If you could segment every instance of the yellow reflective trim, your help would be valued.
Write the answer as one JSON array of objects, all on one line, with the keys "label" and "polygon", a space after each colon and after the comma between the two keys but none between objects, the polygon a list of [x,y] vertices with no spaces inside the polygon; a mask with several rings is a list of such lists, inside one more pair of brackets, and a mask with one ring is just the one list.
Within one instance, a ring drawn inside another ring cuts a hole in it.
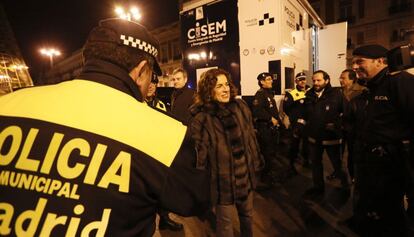
[{"label": "yellow reflective trim", "polygon": [[158,103],[156,105],[157,108],[163,111],[167,111],[165,104],[161,101],[158,101]]},{"label": "yellow reflective trim", "polygon": [[295,88],[295,89],[288,92],[292,96],[294,101],[301,100],[299,99],[304,99],[306,97],[305,93],[306,95],[306,91],[300,91]]},{"label": "yellow reflective trim", "polygon": [[166,115],[151,108],[144,103],[139,102],[132,97],[120,91],[99,83],[83,80],[72,80],[55,85],[30,88],[14,92],[0,97],[0,115],[16,117],[31,118],[59,124],[97,134],[110,138],[133,147],[145,153],[166,165],[170,166],[182,143],[187,128],[179,122]]}]

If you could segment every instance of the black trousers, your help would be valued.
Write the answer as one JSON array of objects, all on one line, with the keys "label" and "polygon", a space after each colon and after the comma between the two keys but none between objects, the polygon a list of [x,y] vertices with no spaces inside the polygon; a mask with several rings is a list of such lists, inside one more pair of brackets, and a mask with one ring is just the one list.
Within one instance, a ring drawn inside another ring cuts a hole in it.
[{"label": "black trousers", "polygon": [[270,126],[266,123],[257,123],[256,126],[258,134],[257,135],[260,148],[260,149],[265,160],[265,166],[262,172],[265,173],[269,172],[272,168],[273,158],[274,160],[276,149],[276,139],[272,130],[271,126]]},{"label": "black trousers", "polygon": [[408,229],[404,212],[403,201],[403,197],[406,192],[407,184],[406,161],[402,150],[390,148],[390,149],[384,148],[384,152],[377,152],[376,148],[370,147],[361,153],[356,162],[356,181],[355,190],[359,197],[355,200],[354,215],[358,221],[359,231],[361,236],[407,236]]},{"label": "black trousers", "polygon": [[341,184],[344,186],[348,186],[348,179],[346,173],[343,171],[341,157],[341,144],[335,145],[325,145],[317,144],[309,142],[309,157],[312,162],[312,172],[313,184],[315,188],[319,188],[324,189],[325,185],[323,171],[323,166],[322,161],[324,149],[326,151],[336,173],[337,177],[341,180]]},{"label": "black trousers", "polygon": [[[290,141],[288,153],[288,157],[290,161],[290,164],[293,165],[298,156],[299,152],[301,151],[302,156],[304,160],[304,161],[308,161],[308,141],[306,137],[304,135],[303,130],[300,130],[296,127],[300,125],[294,125],[291,132],[290,137]],[[301,146],[301,142],[302,144],[302,149]]]}]

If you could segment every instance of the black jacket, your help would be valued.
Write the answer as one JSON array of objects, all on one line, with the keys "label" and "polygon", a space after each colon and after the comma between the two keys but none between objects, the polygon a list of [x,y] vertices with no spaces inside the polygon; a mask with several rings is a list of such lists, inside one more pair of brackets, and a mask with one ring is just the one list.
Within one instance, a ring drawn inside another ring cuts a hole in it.
[{"label": "black jacket", "polygon": [[[39,222],[27,236],[39,236],[43,234],[53,236],[64,236],[70,228],[69,235],[78,236],[92,232],[101,236],[152,236],[155,230],[156,211],[159,207],[185,216],[198,214],[207,207],[209,194],[208,183],[209,177],[207,173],[190,167],[195,164],[195,152],[193,143],[186,136],[186,127],[175,120],[151,108],[141,101],[142,96],[127,72],[117,66],[107,62],[97,60],[88,62],[79,78],[53,85],[23,89],[0,97],[0,149],[2,154],[0,172],[2,179],[0,190],[0,202],[9,204],[14,207],[14,212],[3,212],[3,219],[13,218],[10,235],[16,236],[15,222],[17,217],[30,210],[35,210],[33,215]],[[52,229],[48,229],[47,219],[52,213],[57,215],[61,222]],[[74,217],[79,219],[80,224],[68,228]]]},{"label": "black jacket", "polygon": [[367,83],[368,90],[351,101],[351,103],[355,126],[353,130],[357,132],[358,139],[362,142],[372,145],[385,144],[396,144],[403,140],[414,140],[414,94],[412,90],[414,87],[414,76],[406,72],[402,72],[393,76],[388,75],[388,70],[386,67]]},{"label": "black jacket", "polygon": [[339,88],[333,88],[329,83],[325,88],[320,98],[319,99],[313,87],[306,94],[305,104],[306,108],[305,114],[306,126],[305,130],[310,142],[316,143],[320,143],[328,145],[335,145],[341,143],[342,135],[342,117],[344,109],[344,98]]},{"label": "black jacket", "polygon": [[171,97],[171,114],[180,121],[187,125],[191,117],[191,115],[189,109],[192,104],[193,104],[194,90],[187,88],[187,86],[182,87],[184,88],[174,90]]},{"label": "black jacket", "polygon": [[271,89],[267,89],[261,88],[256,92],[253,103],[252,108],[253,116],[256,122],[265,122],[271,124],[271,118],[273,117],[278,120],[279,120],[279,114],[276,102],[274,98],[274,95]]}]

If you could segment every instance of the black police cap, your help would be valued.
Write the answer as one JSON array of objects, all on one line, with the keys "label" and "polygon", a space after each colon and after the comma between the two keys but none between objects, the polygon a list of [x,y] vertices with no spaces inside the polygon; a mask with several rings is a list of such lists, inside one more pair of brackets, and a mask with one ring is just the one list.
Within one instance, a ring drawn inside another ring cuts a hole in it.
[{"label": "black police cap", "polygon": [[160,50],[159,43],[149,31],[143,26],[139,23],[118,18],[111,18],[109,19],[101,20],[98,26],[108,28],[112,30],[118,34],[117,38],[115,39],[105,34],[95,34],[93,38],[89,38],[88,40],[93,41],[101,41],[114,42],[118,44],[136,49],[137,51],[141,51],[148,55],[154,59],[154,66],[153,71],[158,75],[162,75],[162,72],[156,58]]},{"label": "black police cap", "polygon": [[306,79],[306,74],[304,72],[300,72],[296,74],[295,79],[296,80]]},{"label": "black police cap", "polygon": [[270,73],[264,72],[262,73],[261,73],[257,76],[257,80],[262,81],[260,80],[265,80],[266,78],[266,77],[270,76],[273,80],[273,77]]},{"label": "black police cap", "polygon": [[388,51],[387,49],[380,45],[372,44],[374,45],[369,45],[361,46],[357,48],[353,51],[353,55],[355,56],[359,56],[367,58],[374,59],[385,57]]}]

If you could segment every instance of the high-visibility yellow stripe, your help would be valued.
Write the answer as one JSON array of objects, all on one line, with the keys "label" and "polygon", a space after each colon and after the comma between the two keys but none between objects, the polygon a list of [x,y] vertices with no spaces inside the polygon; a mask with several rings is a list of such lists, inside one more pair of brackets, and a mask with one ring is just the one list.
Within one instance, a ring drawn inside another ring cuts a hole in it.
[{"label": "high-visibility yellow stripe", "polygon": [[294,101],[301,100],[299,99],[304,99],[306,97],[305,93],[306,95],[306,91],[300,91],[295,88],[295,89],[288,92],[292,96]]},{"label": "high-visibility yellow stripe", "polygon": [[181,145],[187,128],[181,123],[162,113],[152,109],[145,104],[137,101],[133,97],[107,86],[94,82],[83,80],[72,80],[55,85],[38,87],[14,92],[0,97],[0,115],[29,118],[55,123],[79,129],[104,136],[121,142],[142,151],[166,165],[170,166]]}]

